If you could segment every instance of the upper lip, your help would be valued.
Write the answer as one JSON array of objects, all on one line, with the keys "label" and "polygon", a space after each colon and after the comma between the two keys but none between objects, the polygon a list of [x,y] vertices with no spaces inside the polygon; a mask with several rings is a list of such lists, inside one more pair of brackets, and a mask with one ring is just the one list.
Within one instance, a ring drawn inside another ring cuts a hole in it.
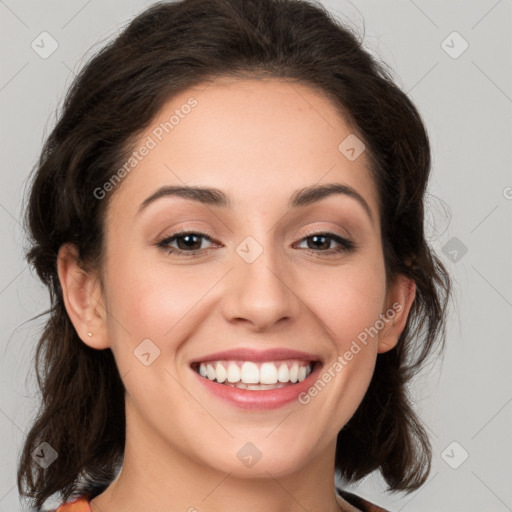
[{"label": "upper lip", "polygon": [[311,362],[322,361],[318,355],[301,351],[284,348],[279,348],[263,350],[259,350],[250,348],[237,348],[229,350],[217,352],[199,357],[191,361],[191,364],[203,362],[222,360],[237,360],[258,362],[265,361],[274,361],[294,359]]}]

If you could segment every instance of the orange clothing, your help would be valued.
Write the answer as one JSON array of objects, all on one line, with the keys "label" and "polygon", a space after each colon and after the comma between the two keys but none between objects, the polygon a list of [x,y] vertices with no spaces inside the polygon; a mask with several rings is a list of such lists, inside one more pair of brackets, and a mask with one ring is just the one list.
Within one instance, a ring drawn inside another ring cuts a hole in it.
[{"label": "orange clothing", "polygon": [[56,512],[92,512],[91,508],[89,504],[89,500],[85,497],[80,497],[73,501],[69,502],[63,504],[57,508]]}]

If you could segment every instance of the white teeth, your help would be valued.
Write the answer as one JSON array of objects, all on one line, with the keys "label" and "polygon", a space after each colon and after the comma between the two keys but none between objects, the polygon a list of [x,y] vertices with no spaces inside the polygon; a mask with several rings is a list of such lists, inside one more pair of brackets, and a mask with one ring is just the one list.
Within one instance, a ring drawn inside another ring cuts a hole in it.
[{"label": "white teeth", "polygon": [[259,383],[259,371],[258,367],[255,363],[251,362],[244,362],[241,368],[241,375],[240,379],[243,383],[250,384],[255,384]]},{"label": "white teeth", "polygon": [[278,381],[282,383],[289,382],[289,371],[288,366],[284,363],[282,363],[279,368],[278,373]]},{"label": "white teeth", "polygon": [[227,370],[227,381],[231,383],[234,383],[240,381],[240,368],[234,363],[230,363]]},{"label": "white teeth", "polygon": [[289,380],[294,383],[297,382],[298,378],[299,367],[297,363],[294,363],[290,369],[289,376]]},{"label": "white teeth", "polygon": [[198,371],[201,376],[213,381],[234,387],[238,387],[242,389],[272,389],[281,387],[305,380],[311,374],[313,365],[312,363],[306,365],[304,361],[290,360],[282,363],[267,362],[257,363],[250,361],[212,361],[199,364]]},{"label": "white teeth", "polygon": [[278,373],[276,367],[273,363],[263,363],[259,371],[260,371],[259,382],[262,384],[276,384],[278,379]]},{"label": "white teeth", "polygon": [[206,368],[207,372],[207,378],[211,380],[215,380],[216,377],[215,370],[212,365],[208,364],[207,364]]},{"label": "white teeth", "polygon": [[223,365],[219,362],[218,361],[215,368],[216,378],[219,383],[223,383],[226,380],[227,376],[227,372]]}]

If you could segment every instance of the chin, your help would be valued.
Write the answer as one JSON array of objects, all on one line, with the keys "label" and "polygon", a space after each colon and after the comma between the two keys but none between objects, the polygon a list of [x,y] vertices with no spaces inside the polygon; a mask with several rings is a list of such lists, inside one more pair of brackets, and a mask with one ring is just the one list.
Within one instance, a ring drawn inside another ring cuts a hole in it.
[{"label": "chin", "polygon": [[[293,439],[288,448],[277,436],[272,442],[264,439],[252,442],[246,436],[242,442],[231,440],[229,445],[225,443],[220,452],[209,453],[207,458],[203,448],[200,455],[205,464],[218,472],[228,473],[234,478],[267,478],[271,475],[275,477],[285,477],[294,473],[301,467],[306,465],[314,458],[314,454],[303,450],[297,451],[297,441]],[[220,442],[217,446],[222,445]]]}]

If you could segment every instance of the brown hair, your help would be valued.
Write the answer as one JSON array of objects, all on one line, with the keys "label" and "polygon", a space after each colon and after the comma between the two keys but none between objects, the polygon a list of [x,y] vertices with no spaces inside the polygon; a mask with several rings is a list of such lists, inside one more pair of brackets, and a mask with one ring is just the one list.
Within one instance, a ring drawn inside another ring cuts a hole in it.
[{"label": "brown hair", "polygon": [[[426,242],[424,231],[424,199],[431,165],[429,139],[416,107],[394,83],[390,71],[367,52],[351,29],[342,25],[322,5],[303,0],[186,0],[154,4],[130,22],[128,26],[85,65],[68,91],[56,125],[46,141],[32,180],[26,217],[31,243],[27,258],[49,289],[51,301],[49,316],[35,353],[36,376],[42,395],[42,405],[26,439],[19,461],[17,484],[20,494],[31,498],[38,509],[57,491],[64,500],[83,494],[92,499],[109,485],[122,465],[125,439],[124,389],[111,350],[93,350],[80,340],[67,314],[57,273],[57,256],[60,246],[69,241],[77,246],[83,265],[100,266],[103,247],[103,225],[108,199],[98,200],[93,191],[107,182],[132,151],[136,136],[147,127],[166,101],[187,88],[220,77],[275,77],[308,85],[325,94],[362,136],[372,163],[372,176],[378,188],[384,259],[388,283],[400,272],[416,281],[416,296],[405,328],[395,348],[378,355],[374,375],[361,405],[339,433],[334,464],[339,476],[354,483],[378,468],[392,491],[413,491],[422,485],[430,472],[431,448],[426,431],[413,410],[406,386],[436,347],[444,347],[446,312],[451,283],[448,273]],[[41,442],[47,442],[58,454],[58,458],[44,470],[30,456]]]}]

